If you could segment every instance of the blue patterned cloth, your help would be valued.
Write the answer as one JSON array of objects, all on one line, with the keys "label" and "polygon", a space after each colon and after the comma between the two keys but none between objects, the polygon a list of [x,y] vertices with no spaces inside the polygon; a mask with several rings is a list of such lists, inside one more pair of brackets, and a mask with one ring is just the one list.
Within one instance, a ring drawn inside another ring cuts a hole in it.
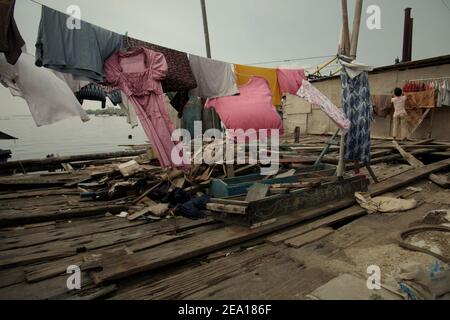
[{"label": "blue patterned cloth", "polygon": [[345,71],[341,73],[343,104],[344,112],[351,123],[351,129],[346,133],[345,158],[346,161],[360,161],[367,165],[371,160],[371,123],[374,119],[369,83],[368,73],[364,72],[352,80]]}]

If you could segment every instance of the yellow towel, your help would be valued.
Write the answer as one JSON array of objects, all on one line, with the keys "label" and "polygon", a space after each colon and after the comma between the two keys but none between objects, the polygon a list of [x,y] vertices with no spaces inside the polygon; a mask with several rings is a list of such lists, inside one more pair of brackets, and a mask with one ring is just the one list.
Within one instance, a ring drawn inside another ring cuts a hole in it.
[{"label": "yellow towel", "polygon": [[242,86],[247,84],[253,76],[261,77],[267,80],[269,84],[272,94],[272,101],[274,106],[281,106],[281,93],[279,85],[277,71],[276,69],[255,67],[240,65],[235,65],[235,71],[238,85]]}]

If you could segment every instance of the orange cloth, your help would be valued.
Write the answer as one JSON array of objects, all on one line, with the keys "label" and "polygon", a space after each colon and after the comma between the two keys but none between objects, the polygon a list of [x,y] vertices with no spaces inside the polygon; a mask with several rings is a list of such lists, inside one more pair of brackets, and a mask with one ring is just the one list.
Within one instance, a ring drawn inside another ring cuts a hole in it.
[{"label": "orange cloth", "polygon": [[274,106],[281,106],[281,92],[278,80],[277,69],[255,67],[240,65],[235,65],[235,71],[238,85],[243,86],[249,83],[252,77],[256,76],[261,77],[267,80],[272,94],[272,102]]},{"label": "orange cloth", "polygon": [[437,91],[433,89],[429,90],[417,92],[405,93],[406,96],[408,100],[407,101],[406,105],[407,109],[420,108],[435,108],[437,104]]}]

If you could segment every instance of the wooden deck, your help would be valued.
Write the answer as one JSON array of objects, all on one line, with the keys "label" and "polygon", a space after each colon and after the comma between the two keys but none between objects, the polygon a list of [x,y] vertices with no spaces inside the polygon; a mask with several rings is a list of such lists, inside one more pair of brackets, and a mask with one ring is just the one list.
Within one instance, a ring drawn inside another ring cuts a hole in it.
[{"label": "wooden deck", "polygon": [[[391,271],[392,266],[418,257],[428,262],[424,255],[400,249],[396,244],[395,235],[408,228],[413,222],[421,219],[426,212],[435,209],[450,209],[450,201],[441,197],[447,191],[425,180],[432,172],[449,173],[450,158],[416,169],[404,164],[392,165],[375,165],[373,169],[382,182],[370,186],[370,194],[379,195],[393,192],[399,196],[421,199],[421,206],[409,213],[367,216],[365,211],[355,204],[355,199],[339,199],[333,204],[295,212],[281,217],[269,224],[254,229],[217,222],[212,219],[190,220],[183,218],[164,219],[159,221],[144,220],[130,221],[116,215],[132,206],[134,197],[105,202],[82,202],[77,187],[68,187],[99,171],[99,167],[66,173],[0,178],[0,191],[12,187],[22,190],[0,192],[0,299],[274,299],[304,299],[308,294],[343,272],[354,272],[364,275],[364,265],[377,261],[358,259],[364,250],[374,252],[374,259],[382,259],[382,248],[395,250],[387,270]],[[82,290],[69,291],[66,284],[70,275],[66,273],[68,267],[73,265],[81,267]],[[423,188],[421,192],[406,191],[406,186],[417,186]],[[306,234],[309,241],[297,238]],[[111,170],[107,165],[102,170]]]}]

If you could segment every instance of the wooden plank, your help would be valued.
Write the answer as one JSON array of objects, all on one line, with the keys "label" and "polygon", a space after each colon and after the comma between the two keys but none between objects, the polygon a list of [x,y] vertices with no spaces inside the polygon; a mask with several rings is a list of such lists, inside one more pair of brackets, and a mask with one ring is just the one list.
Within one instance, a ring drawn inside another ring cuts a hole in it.
[{"label": "wooden plank", "polygon": [[53,195],[79,195],[80,192],[78,190],[70,189],[52,188],[54,189],[38,190],[33,190],[22,192],[24,191],[19,191],[12,193],[1,195],[0,196],[0,200],[22,199],[36,197],[41,197]]},{"label": "wooden plank", "polygon": [[224,199],[212,198],[210,201],[210,203],[215,203],[220,204],[231,205],[244,206],[248,206],[249,204],[248,202],[244,201],[234,200],[228,199]]},{"label": "wooden plank", "polygon": [[414,182],[423,178],[427,178],[431,174],[446,169],[450,167],[450,158],[442,161],[428,165],[424,167],[412,170],[402,174],[395,177],[390,178],[380,183],[373,185],[369,188],[371,196],[375,197],[380,195],[408,185]]},{"label": "wooden plank", "polygon": [[431,174],[429,178],[431,181],[440,186],[443,188],[447,189],[450,188],[450,179],[446,176],[442,176],[434,174]]},{"label": "wooden plank", "polygon": [[312,243],[322,239],[335,232],[334,231],[334,230],[330,228],[320,228],[318,229],[299,236],[290,239],[285,241],[285,244],[291,247],[296,248],[300,248],[304,246]]},{"label": "wooden plank", "polygon": [[135,254],[113,259],[106,259],[101,262],[102,267],[102,271],[92,273],[94,281],[98,284],[127,277],[136,274],[156,269],[182,261],[203,255],[250,240],[257,238],[284,228],[292,226],[294,224],[345,208],[354,203],[354,200],[345,200],[312,210],[301,211],[291,215],[282,217],[274,223],[255,229],[250,229],[238,226],[231,226],[197,235],[187,239],[160,246],[151,250]]},{"label": "wooden plank", "polygon": [[128,210],[128,206],[120,205],[106,205],[104,206],[96,206],[64,211],[59,210],[57,211],[25,212],[19,212],[9,213],[0,211],[0,227],[8,227],[34,223],[53,221],[58,220],[96,216],[108,213],[108,212],[113,214]]},{"label": "wooden plank", "polygon": [[[46,300],[66,293],[69,291],[66,284],[68,278],[67,274],[47,280],[31,284],[25,282],[4,288],[0,289],[0,300]],[[87,288],[92,285],[92,282],[87,273],[83,272],[81,274],[81,288]]]},{"label": "wooden plank", "polygon": [[[151,208],[149,207],[146,208],[141,210],[128,216],[127,218],[129,221],[133,221],[145,215],[146,215],[151,212]],[[153,204],[156,205],[156,202]]]},{"label": "wooden plank", "polygon": [[208,204],[207,205],[207,209],[210,211],[227,213],[241,215],[247,215],[247,207],[242,206],[232,205],[214,203],[210,203]]},{"label": "wooden plank", "polygon": [[275,234],[268,237],[266,241],[273,244],[276,244],[304,234],[312,231],[317,229],[327,227],[346,220],[361,217],[367,214],[367,212],[359,206],[354,206],[332,215],[309,223],[289,230],[285,232]]},{"label": "wooden plank", "polygon": [[110,285],[110,286],[95,288],[96,289],[87,290],[86,289],[87,293],[82,292],[80,293],[78,292],[70,294],[71,293],[55,296],[57,297],[51,297],[50,300],[57,300],[80,301],[89,301],[96,300],[109,295],[113,293],[118,290],[117,286],[115,285]]},{"label": "wooden plank", "polygon": [[[16,233],[10,232],[7,234],[0,232],[0,251],[16,249],[34,246],[59,241],[74,239],[107,232],[126,229],[132,232],[133,228],[147,223],[145,222],[131,222],[115,217],[113,219],[105,220],[97,219],[89,222],[85,221],[79,223],[75,222],[63,224],[60,224],[50,230],[45,230],[37,232],[32,232],[28,227],[20,232],[19,229]],[[149,229],[158,230],[150,226]]]},{"label": "wooden plank", "polygon": [[407,152],[394,140],[393,143],[395,147],[406,161],[413,167],[416,168],[420,168],[424,166],[425,165],[416,158],[409,153]]},{"label": "wooden plank", "polygon": [[111,298],[114,300],[166,300],[183,299],[190,295],[208,288],[215,284],[239,275],[245,270],[260,263],[267,257],[273,256],[278,252],[273,248],[261,247],[242,252],[238,252],[230,256],[215,260],[210,263],[178,270],[161,279],[150,278],[127,290],[123,290]]},{"label": "wooden plank", "polygon": [[[96,254],[109,255],[113,252],[118,251],[123,251],[124,246],[128,247],[133,251],[139,251],[178,239],[184,238],[191,232],[202,230],[201,227],[208,226],[214,226],[219,227],[220,225],[216,223],[211,219],[206,219],[194,221],[182,218],[179,222],[169,221],[160,222],[157,224],[146,225],[147,231],[152,235],[148,236],[139,237],[134,240],[94,251],[89,251],[88,255]],[[42,264],[34,266],[27,266],[25,272],[27,281],[32,282],[41,281],[64,273],[68,265],[82,265],[84,255],[78,255],[64,259],[60,259],[56,261],[46,261]],[[109,240],[113,240],[110,235]],[[64,245],[60,241],[59,245]]]},{"label": "wooden plank", "polygon": [[[412,155],[404,150],[396,141],[393,141],[393,143],[396,148],[400,153],[402,156],[412,167],[417,168],[421,168],[425,166],[425,164],[420,161]],[[448,178],[446,177],[439,176],[435,174],[430,174],[429,179],[430,180],[436,184],[444,188],[448,188],[450,186],[450,182]]]},{"label": "wooden plank", "polygon": [[38,171],[44,171],[50,169],[55,169],[53,168],[58,167],[63,163],[70,163],[78,161],[100,160],[114,158],[137,156],[144,154],[148,151],[146,150],[132,150],[130,151],[124,151],[109,153],[92,154],[84,155],[70,156],[58,157],[43,159],[35,159],[19,161],[14,161],[8,162],[4,164],[0,164],[0,172],[5,173],[11,172],[13,170],[17,170],[21,171],[23,167],[27,172]]}]

